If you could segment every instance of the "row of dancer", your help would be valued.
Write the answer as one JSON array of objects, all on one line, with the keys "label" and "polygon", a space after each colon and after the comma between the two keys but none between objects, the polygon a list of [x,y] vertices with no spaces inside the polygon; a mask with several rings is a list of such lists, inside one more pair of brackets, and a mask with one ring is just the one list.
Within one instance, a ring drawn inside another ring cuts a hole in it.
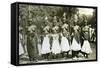
[{"label": "row of dancer", "polygon": [[[19,39],[20,39],[21,37],[21,41],[19,40],[19,53],[22,54],[22,51],[24,54],[24,50],[26,52],[27,50],[30,61],[37,61],[38,53],[43,56],[44,59],[49,59],[52,55],[52,58],[57,58],[55,59],[59,58],[59,55],[62,55],[62,57],[67,57],[69,56],[69,52],[72,52],[71,57],[74,58],[78,58],[79,56],[78,57],[79,52],[83,54],[84,56],[84,57],[88,58],[88,55],[92,53],[91,44],[90,46],[89,39],[89,27],[86,23],[84,27],[81,27],[77,24],[73,25],[75,26],[70,26],[68,25],[70,24],[66,23],[66,18],[64,18],[63,24],[58,25],[59,23],[58,21],[57,23],[56,16],[54,20],[53,26],[51,26],[47,23],[42,29],[43,29],[43,34],[40,34],[41,36],[41,38],[36,38],[39,37],[39,34],[37,34],[39,32],[36,32],[37,28],[37,26],[32,24],[32,25],[29,26],[27,32],[27,39],[26,50],[24,46],[23,48],[23,44],[21,44],[22,38],[21,34],[23,33],[20,32],[18,33],[20,33],[19,36],[20,36]],[[48,21],[49,20],[45,21],[48,22]],[[38,41],[39,39],[40,41],[40,42]],[[40,47],[37,46],[40,45]],[[70,27],[70,31],[69,29]],[[66,54],[68,55],[65,55]]]},{"label": "row of dancer", "polygon": [[[68,27],[69,27],[68,24],[65,23],[60,27],[56,25],[54,25],[51,29],[50,26],[46,25],[43,30],[45,34],[44,33],[43,40],[41,46],[41,52],[42,56],[48,59],[49,59],[49,58],[51,54],[53,58],[58,58],[60,54],[61,55],[63,56],[61,57],[65,57],[65,53],[67,53],[66,57],[70,56],[69,55],[69,52],[72,51],[72,57],[74,58],[78,58],[78,55],[80,51],[84,56],[84,57],[88,58],[88,56],[91,52],[92,53],[91,47],[89,41],[88,42],[89,36],[88,38],[89,34],[88,36],[89,32],[88,31],[89,27],[87,25],[83,26],[85,27],[81,29],[83,30],[80,32],[80,28],[79,25],[76,25],[72,27],[73,31],[70,35],[70,33]],[[84,39],[84,40],[82,45],[81,38]],[[50,28],[52,31],[52,33],[50,33]],[[83,32],[82,34],[80,33],[82,32]],[[60,29],[60,33],[59,31]]]}]

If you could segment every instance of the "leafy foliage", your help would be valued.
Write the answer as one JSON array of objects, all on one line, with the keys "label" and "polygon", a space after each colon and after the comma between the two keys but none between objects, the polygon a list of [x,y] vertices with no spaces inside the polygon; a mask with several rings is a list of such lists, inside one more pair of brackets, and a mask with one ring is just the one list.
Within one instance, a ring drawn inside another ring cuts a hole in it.
[{"label": "leafy foliage", "polygon": [[52,22],[53,24],[53,17],[56,16],[57,16],[57,20],[59,21],[61,20],[58,20],[63,18],[63,14],[65,11],[66,15],[67,21],[70,25],[75,24],[74,19],[75,21],[74,16],[75,15],[79,16],[78,17],[78,24],[81,26],[83,26],[85,22],[85,17],[87,17],[88,24],[91,24],[92,26],[95,25],[95,21],[96,23],[95,19],[95,15],[96,15],[94,10],[94,12],[93,16],[88,16],[88,17],[85,15],[81,15],[80,17],[78,13],[79,9],[78,11],[77,7],[67,7],[53,6],[47,6],[39,5],[41,6],[37,5],[26,5],[22,4],[20,5],[19,6],[19,26],[23,28],[23,31],[24,33],[28,31],[26,31],[29,25],[30,26],[31,24],[35,24],[37,27],[38,32],[41,32],[41,30],[45,24],[46,20],[45,22],[45,17],[49,17],[48,18],[51,24]]}]

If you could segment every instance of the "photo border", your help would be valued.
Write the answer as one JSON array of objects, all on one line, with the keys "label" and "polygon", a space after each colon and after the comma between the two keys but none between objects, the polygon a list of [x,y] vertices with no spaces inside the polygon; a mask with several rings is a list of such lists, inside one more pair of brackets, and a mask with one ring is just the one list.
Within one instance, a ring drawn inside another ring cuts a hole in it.
[{"label": "photo border", "polygon": [[[54,4],[42,3],[38,3],[24,2],[16,2],[12,4],[16,4],[16,66],[20,66],[29,65],[39,65],[48,64],[52,64],[65,63],[72,63],[81,62],[85,62],[98,61],[98,51],[97,53],[98,49],[98,29],[97,16],[97,8],[98,10],[97,6],[84,6],[76,5],[72,5],[58,4]],[[86,8],[94,8],[96,11],[96,59],[90,60],[84,60],[70,61],[64,61],[52,62],[54,61],[50,62],[46,62],[40,63],[42,62],[31,63],[23,64],[19,64],[19,45],[18,47],[19,43],[19,6],[20,4],[31,5],[35,5],[40,6],[38,5],[49,6],[53,6],[66,7],[73,7]]]}]

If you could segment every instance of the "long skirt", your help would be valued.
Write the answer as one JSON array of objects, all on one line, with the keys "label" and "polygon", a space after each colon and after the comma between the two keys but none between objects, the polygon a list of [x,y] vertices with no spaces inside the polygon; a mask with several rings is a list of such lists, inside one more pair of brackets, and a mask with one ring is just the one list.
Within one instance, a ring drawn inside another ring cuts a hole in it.
[{"label": "long skirt", "polygon": [[19,43],[19,55],[22,55],[24,52],[23,48],[21,43]]},{"label": "long skirt", "polygon": [[58,54],[61,52],[61,48],[59,44],[59,42],[56,38],[56,40],[53,40],[52,47],[51,51],[53,52],[51,53]]},{"label": "long skirt", "polygon": [[66,37],[62,37],[61,40],[61,51],[64,52],[62,51],[66,52],[70,50],[70,48],[68,40]]},{"label": "long skirt", "polygon": [[41,45],[42,44],[38,43],[38,47],[39,55],[41,55]]},{"label": "long skirt", "polygon": [[48,37],[44,37],[43,44],[42,45],[41,54],[46,54],[51,52],[50,48],[50,44],[49,39]]},{"label": "long skirt", "polygon": [[71,47],[71,50],[76,51],[77,51],[81,50],[81,46],[75,39],[74,37],[73,39]]},{"label": "long skirt", "polygon": [[27,40],[27,49],[30,62],[31,61],[36,61],[37,60],[39,56],[38,51],[38,47],[37,43],[38,43],[36,35],[35,37],[32,38],[34,39],[30,39],[30,35]]},{"label": "long skirt", "polygon": [[84,40],[84,41],[81,51],[87,53],[87,54],[92,53],[92,48],[91,50],[90,44],[88,40]]}]

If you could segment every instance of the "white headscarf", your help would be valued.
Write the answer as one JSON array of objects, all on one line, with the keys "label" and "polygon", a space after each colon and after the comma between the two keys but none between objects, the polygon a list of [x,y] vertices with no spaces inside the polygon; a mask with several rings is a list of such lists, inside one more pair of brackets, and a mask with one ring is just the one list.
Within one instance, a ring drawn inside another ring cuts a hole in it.
[{"label": "white headscarf", "polygon": [[31,25],[28,29],[28,31],[34,31],[36,29],[36,25]]}]

